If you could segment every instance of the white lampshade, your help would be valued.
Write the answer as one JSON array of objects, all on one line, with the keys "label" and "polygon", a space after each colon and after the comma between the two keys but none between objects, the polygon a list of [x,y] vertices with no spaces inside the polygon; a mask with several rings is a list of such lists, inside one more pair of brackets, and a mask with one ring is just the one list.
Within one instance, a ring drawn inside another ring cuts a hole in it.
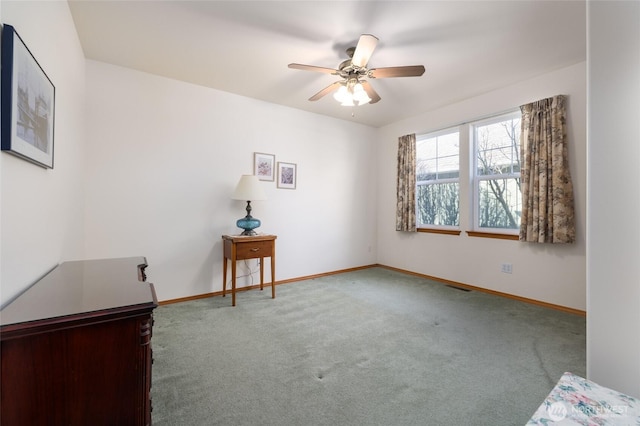
[{"label": "white lampshade", "polygon": [[261,187],[259,179],[254,175],[242,175],[238,183],[232,196],[232,199],[248,201],[261,200],[266,200],[266,195],[262,187]]}]

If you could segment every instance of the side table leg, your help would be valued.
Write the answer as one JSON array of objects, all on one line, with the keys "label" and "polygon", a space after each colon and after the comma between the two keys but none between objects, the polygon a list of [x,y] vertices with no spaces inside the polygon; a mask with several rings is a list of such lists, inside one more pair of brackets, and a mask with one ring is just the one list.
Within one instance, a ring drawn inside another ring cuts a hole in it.
[{"label": "side table leg", "polygon": [[232,263],[231,267],[232,273],[232,306],[236,306],[236,260],[232,258]]},{"label": "side table leg", "polygon": [[223,258],[223,289],[222,296],[224,297],[226,296],[226,292],[227,272],[227,259],[225,255]]},{"label": "side table leg", "polygon": [[263,290],[264,276],[264,258],[260,258],[260,288],[261,292]]},{"label": "side table leg", "polygon": [[271,278],[272,294],[272,298],[275,298],[275,245],[272,251],[271,262]]}]

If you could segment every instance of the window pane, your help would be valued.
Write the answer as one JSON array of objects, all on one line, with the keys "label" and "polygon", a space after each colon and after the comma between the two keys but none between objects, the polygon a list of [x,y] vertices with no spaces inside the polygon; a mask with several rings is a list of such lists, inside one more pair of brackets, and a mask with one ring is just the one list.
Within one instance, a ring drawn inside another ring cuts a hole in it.
[{"label": "window pane", "polygon": [[475,127],[477,171],[477,175],[493,175],[519,173],[520,167],[519,147],[520,143],[520,118],[513,118],[498,122]]},{"label": "window pane", "polygon": [[419,185],[417,189],[417,202],[418,206],[417,217],[418,223],[424,225],[459,226],[459,183],[443,183],[441,184],[433,184]]},{"label": "window pane", "polygon": [[520,135],[521,117],[520,112],[514,112],[507,115],[499,116],[473,124],[474,150],[474,209],[475,213],[474,222],[474,229],[478,230],[487,229],[503,229],[516,231],[520,225],[521,203],[520,180]]},{"label": "window pane", "polygon": [[459,226],[459,186],[458,182],[460,174],[459,130],[455,128],[420,136],[416,140],[417,160],[417,189],[416,193],[417,205],[417,220],[419,225],[444,226]]},{"label": "window pane", "polygon": [[430,180],[449,179],[459,177],[459,133],[456,129],[454,132],[431,137],[419,138],[416,143],[417,163],[416,173],[418,182],[422,182]]},{"label": "window pane", "polygon": [[437,178],[437,158],[423,159],[418,157],[417,161],[417,165],[416,178],[418,182],[423,181],[429,180],[433,180]]},{"label": "window pane", "polygon": [[502,179],[480,180],[478,187],[478,210],[479,226],[485,228],[518,229],[520,225],[521,203],[520,178],[510,178],[508,179]]}]

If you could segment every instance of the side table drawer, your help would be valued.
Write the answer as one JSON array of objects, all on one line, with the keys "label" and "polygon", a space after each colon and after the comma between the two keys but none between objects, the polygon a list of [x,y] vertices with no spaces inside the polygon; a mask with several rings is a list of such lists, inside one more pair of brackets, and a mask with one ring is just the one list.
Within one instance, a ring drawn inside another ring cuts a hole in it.
[{"label": "side table drawer", "polygon": [[265,257],[271,257],[273,250],[273,241],[253,241],[255,242],[238,243],[236,250],[236,259],[245,259]]}]

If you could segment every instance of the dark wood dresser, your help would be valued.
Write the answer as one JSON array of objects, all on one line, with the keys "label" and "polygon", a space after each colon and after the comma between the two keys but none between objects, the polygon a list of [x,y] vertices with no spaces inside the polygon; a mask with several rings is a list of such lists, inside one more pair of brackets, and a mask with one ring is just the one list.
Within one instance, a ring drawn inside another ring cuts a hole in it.
[{"label": "dark wood dresser", "polygon": [[146,259],[142,257],[65,262],[61,264],[0,311],[1,372],[0,381],[0,422],[1,426],[52,425],[151,425],[151,404],[150,397],[152,352],[151,345],[153,310],[158,306],[153,284],[145,282]]}]

